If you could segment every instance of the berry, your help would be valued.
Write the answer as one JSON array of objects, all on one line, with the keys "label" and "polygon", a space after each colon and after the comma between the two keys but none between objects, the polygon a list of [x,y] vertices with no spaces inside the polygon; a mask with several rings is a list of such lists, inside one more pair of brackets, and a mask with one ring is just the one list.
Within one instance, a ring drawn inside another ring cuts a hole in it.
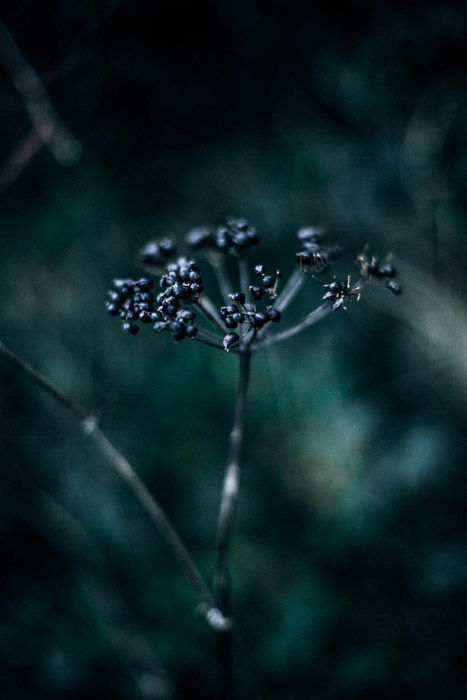
[{"label": "berry", "polygon": [[359,291],[352,289],[350,282],[350,278],[349,276],[345,282],[336,281],[323,285],[327,290],[323,297],[323,300],[331,302],[331,306],[330,307],[332,311],[337,311],[344,307],[346,299],[350,300],[354,297],[359,297]]},{"label": "berry", "polygon": [[124,331],[128,332],[130,334],[135,335],[138,333],[139,329],[137,325],[131,322],[129,322],[125,321],[122,326]]},{"label": "berry", "polygon": [[171,327],[172,335],[175,341],[180,341],[184,339],[186,335],[186,327],[183,323],[177,321],[177,322],[173,323]]},{"label": "berry", "polygon": [[387,279],[385,284],[387,288],[391,290],[393,294],[398,295],[402,294],[402,287],[395,281],[391,279]]},{"label": "berry", "polygon": [[234,344],[238,342],[240,338],[238,334],[234,333],[229,333],[224,336],[223,343],[223,345],[224,349],[228,352]]},{"label": "berry", "polygon": [[198,332],[198,328],[192,325],[190,325],[186,327],[186,336],[190,338],[194,338],[197,334]]},{"label": "berry", "polygon": [[263,295],[263,289],[260,287],[256,285],[250,285],[249,290],[250,295],[254,301],[259,301]]},{"label": "berry", "polygon": [[300,249],[296,254],[296,261],[304,273],[315,273],[319,274],[327,269],[332,261],[338,257],[339,251],[337,247],[324,246],[324,234],[322,229],[314,227],[307,227],[299,230],[297,236],[301,245]]},{"label": "berry", "polygon": [[277,322],[281,320],[281,314],[277,309],[271,308],[272,309],[268,309],[266,313],[267,313],[268,319],[273,322]]},{"label": "berry", "polygon": [[246,298],[245,299],[245,294],[241,292],[238,292],[231,294],[230,297],[234,301],[242,305],[244,305]]},{"label": "berry", "polygon": [[120,313],[120,309],[118,304],[117,303],[107,302],[106,307],[108,312],[112,315],[117,315]]},{"label": "berry", "polygon": [[213,240],[211,230],[207,227],[201,227],[190,231],[187,235],[187,241],[190,246],[195,250],[207,247],[213,245]]},{"label": "berry", "polygon": [[[158,270],[166,265],[168,261],[175,253],[175,244],[169,239],[163,239],[159,241],[152,241],[145,245],[140,251],[139,258],[142,265]],[[150,280],[144,280],[148,282]]]},{"label": "berry", "polygon": [[395,267],[391,264],[385,263],[381,265],[378,258],[374,256],[370,258],[363,254],[362,254],[357,257],[357,263],[360,269],[360,275],[365,281],[384,280],[386,287],[396,295],[399,295],[403,292],[401,286],[395,281],[396,273]]}]

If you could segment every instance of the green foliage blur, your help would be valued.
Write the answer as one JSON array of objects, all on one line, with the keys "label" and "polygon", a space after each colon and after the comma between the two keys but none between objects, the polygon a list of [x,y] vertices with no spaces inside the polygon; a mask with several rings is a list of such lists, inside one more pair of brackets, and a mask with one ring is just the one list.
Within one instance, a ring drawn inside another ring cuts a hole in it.
[{"label": "green foliage blur", "polygon": [[[467,480],[465,466],[467,370],[466,233],[467,199],[466,6],[450,1],[321,3],[250,0],[22,1],[6,3],[2,19],[26,59],[41,77],[55,111],[80,145],[80,157],[65,165],[45,145],[25,156],[34,134],[27,108],[4,63],[0,67],[0,219],[2,235],[0,340],[50,378],[77,402],[99,413],[101,425],[167,510],[209,581],[213,572],[215,527],[236,383],[236,358],[192,342],[177,343],[144,327],[136,338],[124,334],[103,307],[112,278],[137,275],[136,253],[149,239],[173,236],[182,250],[186,231],[229,215],[244,216],[257,226],[262,242],[251,258],[287,275],[293,270],[298,227],[322,224],[345,250],[339,273],[355,272],[353,261],[367,243],[380,257],[392,252],[405,293],[401,298],[371,286],[359,301],[284,344],[272,347],[253,364],[240,503],[232,555],[238,698],[325,700],[466,697]],[[0,533],[4,574],[0,581],[0,696],[6,700],[214,698],[216,672],[214,640],[175,561],[130,493],[81,432],[75,420],[0,357],[1,391]],[[310,280],[289,315],[295,319],[320,302],[321,288]]]}]

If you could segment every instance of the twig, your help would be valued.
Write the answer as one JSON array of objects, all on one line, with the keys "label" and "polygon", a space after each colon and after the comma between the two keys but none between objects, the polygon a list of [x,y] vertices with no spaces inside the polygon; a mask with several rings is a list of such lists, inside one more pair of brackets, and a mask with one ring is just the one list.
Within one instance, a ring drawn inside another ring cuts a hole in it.
[{"label": "twig", "polygon": [[247,296],[250,284],[250,276],[248,264],[247,260],[244,258],[239,258],[238,261],[240,290]]},{"label": "twig", "polygon": [[35,155],[44,146],[43,141],[37,133],[35,129],[31,129],[26,135],[18,141],[11,151],[5,162],[0,165],[0,191],[2,191],[18,178],[26,166]]},{"label": "twig", "polygon": [[316,323],[326,316],[331,312],[331,308],[330,304],[322,304],[302,319],[295,325],[279,333],[266,337],[251,346],[253,352],[261,348],[263,348],[292,337],[308,327]]},{"label": "twig", "polygon": [[192,339],[194,340],[214,348],[222,350],[222,352],[225,352],[224,346],[217,342],[213,342],[197,335]]},{"label": "twig", "polygon": [[279,295],[274,305],[274,308],[281,312],[286,309],[303,285],[306,278],[305,274],[298,268],[296,268],[289,278],[282,291]]},{"label": "twig", "polygon": [[[234,421],[230,436],[230,443],[228,459],[223,485],[217,532],[215,584],[215,596],[216,606],[223,614],[225,618],[229,618],[229,594],[227,576],[227,558],[232,535],[238,494],[241,469],[240,461],[243,438],[245,414],[245,405],[249,381],[251,356],[250,349],[246,348],[240,354],[240,368],[234,415]],[[232,636],[231,629],[221,630],[218,636],[219,696],[222,700],[231,697],[233,685],[232,650]]]},{"label": "twig", "polygon": [[229,627],[229,623],[220,612],[216,609],[213,597],[201,574],[184,544],[163,510],[133,469],[128,461],[115,447],[99,427],[95,418],[92,413],[75,403],[48,379],[7,348],[4,344],[0,342],[0,354],[22,371],[36,384],[59,403],[70,411],[79,421],[85,434],[89,436],[104,455],[119,476],[124,480],[169,546],[188,580],[190,581],[201,603],[201,608],[211,626],[217,630]]},{"label": "twig", "polygon": [[0,59],[11,80],[21,97],[36,132],[43,144],[47,146],[57,161],[63,165],[72,165],[78,160],[81,154],[81,147],[79,142],[70,132],[56,112],[47,94],[45,86],[38,74],[25,58],[5,24],[0,19]]},{"label": "twig", "polygon": [[211,300],[204,293],[203,296],[198,298],[194,303],[194,304],[205,317],[207,320],[221,331],[224,336],[226,331],[218,315],[217,309]]},{"label": "twig", "polygon": [[[91,37],[117,8],[121,4],[121,0],[110,0],[101,12],[95,12],[90,19],[78,33],[69,45],[67,54],[55,65],[42,74],[42,84],[48,88],[58,80],[62,79],[78,66],[90,58],[90,53],[80,49],[80,43]],[[44,145],[44,141],[39,136],[35,128],[32,128],[24,137],[20,138],[11,151],[5,162],[0,167],[0,191],[4,190],[18,178],[24,169],[35,155]]]},{"label": "twig", "polygon": [[227,304],[231,303],[230,295],[233,293],[233,289],[230,280],[229,280],[223,263],[218,263],[213,261],[211,264],[221,295],[223,299]]}]

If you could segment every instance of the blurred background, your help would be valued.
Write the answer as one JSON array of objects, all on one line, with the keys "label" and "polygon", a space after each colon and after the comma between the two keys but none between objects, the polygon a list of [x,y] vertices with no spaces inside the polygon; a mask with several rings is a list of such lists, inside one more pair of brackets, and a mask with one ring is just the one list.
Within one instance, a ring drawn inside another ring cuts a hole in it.
[{"label": "blurred background", "polygon": [[[0,33],[0,184],[2,341],[64,389],[75,401],[99,413],[101,425],[169,513],[208,580],[212,574],[215,524],[236,382],[236,358],[190,342],[179,343],[147,331],[130,338],[103,309],[112,277],[138,275],[136,251],[151,238],[173,236],[182,250],[187,230],[234,214],[256,224],[262,240],[251,259],[289,273],[293,268],[298,227],[323,224],[345,252],[338,271],[346,274],[366,243],[374,254],[394,253],[404,291],[402,298],[371,286],[361,301],[284,344],[272,347],[254,364],[247,416],[244,477],[232,557],[238,697],[275,699],[466,698],[467,477],[465,471],[467,367],[466,240],[467,193],[466,6],[456,2],[320,2],[240,0],[27,1],[4,3]],[[215,652],[212,635],[196,609],[197,602],[174,559],[133,497],[64,410],[0,358],[1,462],[0,696],[7,699],[213,698],[215,690]],[[310,280],[289,314],[293,319],[320,302],[321,288]]]}]

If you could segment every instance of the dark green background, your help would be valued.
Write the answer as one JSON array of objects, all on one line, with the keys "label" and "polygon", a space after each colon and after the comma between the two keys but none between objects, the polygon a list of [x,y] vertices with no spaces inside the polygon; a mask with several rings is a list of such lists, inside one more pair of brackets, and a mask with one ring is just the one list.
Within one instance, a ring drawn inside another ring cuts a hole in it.
[{"label": "dark green background", "polygon": [[[236,359],[192,342],[175,343],[146,329],[136,337],[126,336],[103,308],[111,278],[138,274],[136,251],[149,239],[170,234],[182,246],[186,230],[229,214],[244,216],[257,225],[262,241],[251,261],[292,271],[297,227],[321,223],[344,248],[348,271],[365,243],[380,256],[392,251],[400,269],[403,298],[372,286],[362,300],[286,344],[269,349],[254,365],[247,415],[244,477],[232,558],[239,699],[464,698],[467,692],[465,664],[467,557],[465,446],[467,373],[466,245],[467,137],[466,8],[459,2],[350,2],[346,4],[249,0],[227,1],[22,2],[6,3],[3,19],[32,66],[43,76],[55,109],[81,144],[82,156],[71,168],[58,164],[44,146],[13,181],[6,183],[11,152],[31,127],[24,105],[3,67],[0,78],[0,166],[4,185],[0,195],[2,340],[80,402],[101,414],[101,424],[170,514],[208,579],[212,574],[215,524],[236,380]],[[66,412],[1,360],[1,467],[0,696],[7,699],[211,698],[215,688],[215,652],[211,634],[196,610],[196,599],[150,522]],[[320,288],[311,281],[290,314],[294,318],[320,302]]]}]

